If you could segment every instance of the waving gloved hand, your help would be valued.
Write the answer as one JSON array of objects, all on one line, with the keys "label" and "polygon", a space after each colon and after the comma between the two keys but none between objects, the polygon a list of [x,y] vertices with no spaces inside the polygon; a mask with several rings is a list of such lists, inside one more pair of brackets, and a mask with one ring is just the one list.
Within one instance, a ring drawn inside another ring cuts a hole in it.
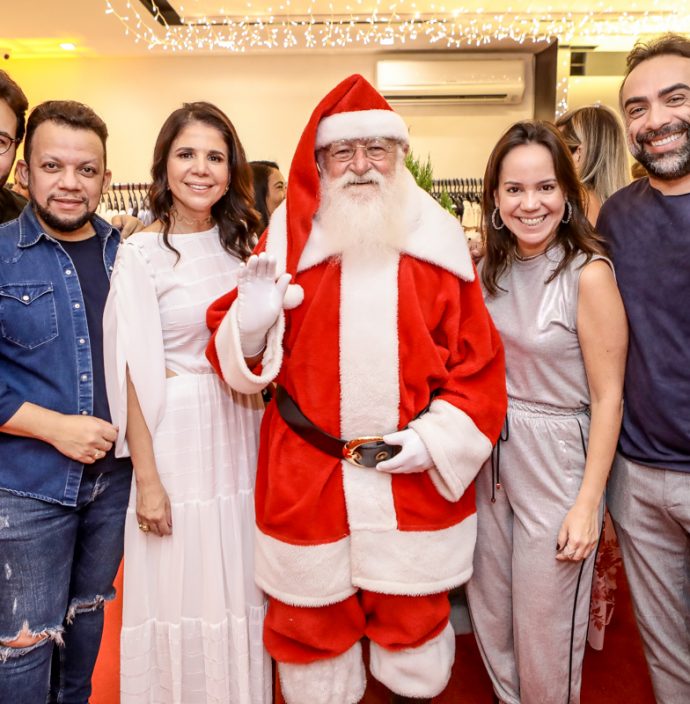
[{"label": "waving gloved hand", "polygon": [[402,474],[420,472],[430,469],[435,465],[424,443],[418,433],[412,429],[408,428],[400,431],[382,436],[383,440],[390,445],[400,445],[402,448],[400,452],[390,459],[377,464],[375,469],[393,474]]},{"label": "waving gloved hand", "polygon": [[276,279],[276,260],[263,252],[258,255],[252,255],[246,263],[239,269],[237,277],[238,293],[238,309],[237,316],[242,352],[248,358],[258,355],[265,347],[267,333],[277,320],[282,308],[285,295],[291,276],[286,272]]}]

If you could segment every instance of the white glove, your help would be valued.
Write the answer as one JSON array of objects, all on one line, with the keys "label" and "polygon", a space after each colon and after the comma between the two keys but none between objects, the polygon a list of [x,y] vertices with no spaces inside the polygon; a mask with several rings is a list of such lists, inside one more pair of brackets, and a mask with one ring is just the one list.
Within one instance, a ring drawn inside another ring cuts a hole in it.
[{"label": "white glove", "polygon": [[377,464],[375,469],[393,474],[403,474],[421,472],[432,468],[434,463],[424,443],[416,431],[410,428],[382,436],[383,440],[390,445],[402,445],[401,451],[390,459]]},{"label": "white glove", "polygon": [[291,276],[286,272],[276,279],[276,260],[263,252],[259,255],[252,255],[245,265],[241,266],[237,274],[238,296],[238,309],[237,316],[242,352],[247,358],[257,356],[265,348],[267,332],[276,322],[282,309],[285,295]]}]

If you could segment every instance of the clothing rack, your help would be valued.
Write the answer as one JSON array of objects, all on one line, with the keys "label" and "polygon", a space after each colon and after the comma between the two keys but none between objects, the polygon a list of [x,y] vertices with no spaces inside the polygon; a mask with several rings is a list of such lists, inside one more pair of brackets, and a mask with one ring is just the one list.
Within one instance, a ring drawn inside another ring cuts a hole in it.
[{"label": "clothing rack", "polygon": [[461,220],[464,229],[469,236],[478,230],[481,219],[481,203],[483,187],[483,178],[454,178],[450,179],[433,179],[431,194],[438,201],[444,193],[450,197],[457,217]]},{"label": "clothing rack", "polygon": [[109,189],[102,196],[97,213],[109,221],[115,215],[128,215],[139,218],[146,225],[150,224],[152,217],[149,205],[148,194],[151,183],[111,183]]}]

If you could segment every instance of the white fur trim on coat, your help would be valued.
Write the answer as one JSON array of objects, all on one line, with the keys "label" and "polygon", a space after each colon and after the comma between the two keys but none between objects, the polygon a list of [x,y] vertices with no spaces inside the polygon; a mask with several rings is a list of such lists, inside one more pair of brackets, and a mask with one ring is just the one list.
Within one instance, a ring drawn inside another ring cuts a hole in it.
[{"label": "white fur trim on coat", "polygon": [[358,531],[351,534],[352,583],[361,589],[388,594],[411,595],[432,594],[447,590],[464,583],[471,577],[474,546],[476,541],[476,514],[471,514],[461,522],[445,529],[425,531]]},{"label": "white fur trim on coat", "polygon": [[[367,260],[356,254],[344,253],[341,262],[340,315],[340,412],[342,437],[349,438],[384,434],[398,430],[400,397],[399,391],[398,338],[398,272],[399,256],[397,252],[389,251]],[[350,530],[391,530],[397,526],[390,475],[371,469],[362,469],[343,463],[343,483]]]},{"label": "white fur trim on coat", "polygon": [[255,564],[256,582],[264,591],[280,601],[294,606],[311,607],[322,606],[342,601],[356,592],[351,581],[349,564],[350,560],[350,540],[348,536],[338,541],[309,546],[295,545],[278,540],[262,532],[257,528],[255,535]]},{"label": "white fur trim on coat", "polygon": [[357,704],[363,698],[366,685],[366,676],[362,656],[361,644],[358,640],[347,652],[335,657],[316,661],[308,664],[278,663],[278,668],[282,693],[287,704]]},{"label": "white fur trim on coat", "polygon": [[429,471],[431,480],[443,498],[452,502],[458,501],[490,455],[492,450],[492,443],[477,427],[471,418],[464,412],[446,401],[438,399],[433,401],[427,413],[409,423],[409,427],[418,433],[432,457],[435,467]]},{"label": "white fur trim on coat", "polygon": [[370,647],[370,670],[372,675],[394,692],[404,696],[418,698],[431,698],[440,694],[446,687],[449,681],[455,656],[455,636],[451,627],[449,623],[439,635],[417,647],[394,651],[386,649],[372,641]]},{"label": "white fur trim on coat", "polygon": [[343,485],[349,528],[353,531],[363,530],[380,531],[388,531],[397,529],[397,521],[392,491],[392,475],[372,468],[363,468],[357,467],[343,460],[342,465]]},{"label": "white fur trim on coat", "polygon": [[316,150],[340,140],[361,139],[388,138],[399,140],[405,144],[409,144],[409,131],[402,117],[392,110],[376,109],[337,113],[323,118],[318,125],[314,149]]},{"label": "white fur trim on coat", "polygon": [[235,301],[217,329],[215,340],[215,347],[223,379],[235,390],[247,394],[258,393],[264,388],[277,376],[282,362],[283,354],[282,343],[285,327],[285,314],[281,313],[275,325],[268,331],[266,347],[262,359],[262,375],[255,375],[246,364],[241,347],[240,336],[237,318],[237,301]]},{"label": "white fur trim on coat", "polygon": [[257,530],[255,544],[256,582],[266,593],[284,603],[297,606],[315,607],[337,603],[354,594],[357,588],[388,594],[405,595],[421,595],[439,593],[464,583],[471,577],[473,553],[476,539],[476,514],[471,514],[460,523],[445,529],[424,531],[378,530],[359,530],[338,541],[313,545],[295,545],[271,537]]}]

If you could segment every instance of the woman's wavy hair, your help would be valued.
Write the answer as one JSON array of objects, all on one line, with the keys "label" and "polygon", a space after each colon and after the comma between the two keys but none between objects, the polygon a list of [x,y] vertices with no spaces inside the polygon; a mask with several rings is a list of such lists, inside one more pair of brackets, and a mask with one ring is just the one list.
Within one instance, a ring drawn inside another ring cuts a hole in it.
[{"label": "woman's wavy hair", "polygon": [[268,226],[270,217],[268,211],[266,201],[267,201],[269,177],[273,171],[278,171],[279,167],[276,162],[263,160],[249,162],[253,175],[254,197],[255,200],[254,205],[261,217],[261,232]]},{"label": "woman's wavy hair", "polygon": [[582,153],[578,169],[582,183],[587,188],[593,190],[603,204],[615,192],[629,183],[626,138],[622,125],[613,111],[602,105],[595,105],[580,108],[566,113],[557,120],[556,125],[560,130],[566,143],[572,152],[581,147]]},{"label": "woman's wavy hair", "polygon": [[480,229],[486,246],[481,277],[484,287],[491,296],[499,291],[498,281],[517,255],[517,239],[505,226],[497,230],[491,218],[495,207],[495,194],[498,190],[501,166],[508,153],[518,146],[536,144],[544,146],[550,153],[553,161],[556,179],[566,199],[572,205],[572,214],[568,223],[561,222],[556,233],[555,242],[563,247],[563,257],[545,283],[551,282],[581,251],[587,255],[587,261],[595,254],[605,254],[604,242],[594,231],[585,214],[584,202],[585,194],[568,147],[556,127],[549,123],[541,121],[523,121],[512,125],[501,137],[490,155],[484,177],[482,201],[482,218]]},{"label": "woman's wavy hair", "polygon": [[151,170],[152,182],[149,192],[150,205],[153,216],[163,223],[163,240],[166,247],[180,256],[169,240],[173,202],[172,195],[168,187],[167,164],[172,144],[182,130],[190,123],[200,122],[218,130],[226,143],[228,151],[228,165],[230,178],[229,189],[211,208],[211,213],[219,228],[219,239],[225,250],[245,261],[251,253],[253,238],[260,226],[260,217],[253,207],[252,175],[246,159],[244,149],[230,120],[218,107],[207,102],[184,103],[167,118],[160,131],[154,148],[153,163]]}]

